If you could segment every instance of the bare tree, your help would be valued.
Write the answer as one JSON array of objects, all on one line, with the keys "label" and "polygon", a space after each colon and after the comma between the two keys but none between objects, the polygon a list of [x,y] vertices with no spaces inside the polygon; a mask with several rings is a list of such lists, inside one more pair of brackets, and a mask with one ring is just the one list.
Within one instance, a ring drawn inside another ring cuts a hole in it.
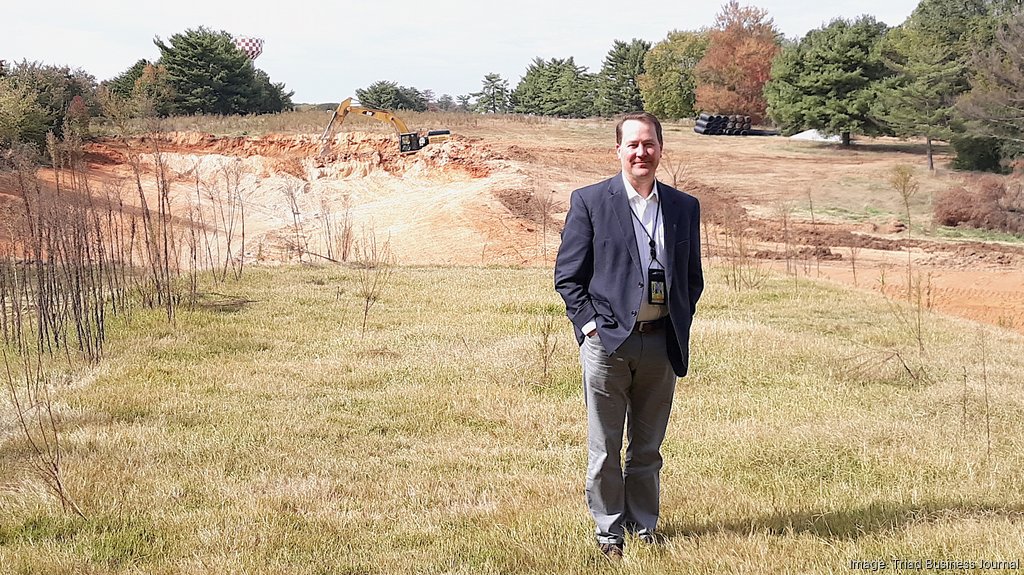
[{"label": "bare tree", "polygon": [[[919,184],[914,174],[914,170],[911,166],[900,164],[893,167],[891,171],[889,181],[894,190],[899,194],[903,204],[907,227],[908,239],[912,234],[912,226],[910,206],[912,200],[919,190]],[[909,244],[907,250],[907,299],[912,300],[912,257]]]},{"label": "bare tree", "polygon": [[546,194],[540,193],[534,193],[531,198],[531,202],[538,221],[541,239],[541,252],[543,261],[547,263],[547,248],[548,228],[552,220],[552,215],[557,208],[558,204],[555,198],[555,191]]},{"label": "bare tree", "polygon": [[370,309],[379,301],[383,292],[387,288],[395,267],[395,259],[390,247],[390,242],[386,239],[382,244],[377,241],[375,230],[363,230],[362,238],[356,253],[356,263],[358,271],[359,286],[357,292],[363,303],[362,335],[365,334]]},{"label": "bare tree", "polygon": [[673,156],[667,153],[663,153],[659,166],[666,175],[666,180],[673,188],[677,188],[685,182],[687,178],[687,166],[681,161],[677,162]]},{"label": "bare tree", "polygon": [[854,287],[858,286],[856,263],[861,249],[861,246],[858,245],[852,244],[849,247],[851,268],[853,276]]},{"label": "bare tree", "polygon": [[[245,210],[246,176],[250,175],[250,169],[238,158],[221,164],[217,170],[212,183],[208,187],[208,198],[212,202],[217,226],[223,234],[224,251],[220,279],[225,280],[230,269],[235,280],[241,278],[244,266],[245,252]],[[236,239],[240,245],[236,245]]]},{"label": "bare tree", "polygon": [[557,350],[557,344],[558,342],[556,329],[560,327],[555,316],[545,313],[539,321],[538,328],[537,351],[540,358],[540,363],[542,371],[542,375],[541,383],[545,386],[550,385],[551,381],[551,368],[554,355]]},{"label": "bare tree", "polygon": [[303,227],[303,218],[299,204],[299,194],[302,190],[302,186],[294,183],[287,183],[283,186],[282,191],[288,202],[291,213],[294,238],[293,246],[298,254],[299,262],[302,262],[304,254],[307,250],[307,244],[305,234]]},{"label": "bare tree", "polygon": [[343,206],[344,212],[339,226],[338,249],[341,262],[348,261],[352,251],[354,243],[353,221],[351,215],[351,198],[346,194],[343,200]]},{"label": "bare tree", "polygon": [[6,349],[2,348],[6,389],[15,414],[16,425],[30,448],[32,466],[37,475],[58,499],[65,511],[70,511],[83,518],[85,514],[69,493],[64,481],[63,453],[60,441],[59,418],[55,412],[49,388],[50,383],[38,357],[36,363],[24,356],[19,367],[12,366],[12,360]]}]

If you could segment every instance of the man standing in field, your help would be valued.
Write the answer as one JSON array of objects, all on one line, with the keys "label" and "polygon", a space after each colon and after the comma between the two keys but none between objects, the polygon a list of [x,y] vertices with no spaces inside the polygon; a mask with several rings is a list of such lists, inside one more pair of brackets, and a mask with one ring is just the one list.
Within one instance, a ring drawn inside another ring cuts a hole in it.
[{"label": "man standing in field", "polygon": [[[655,543],[660,501],[661,446],[666,432],[677,377],[687,373],[690,326],[703,285],[699,240],[699,204],[695,198],[655,180],[663,145],[662,126],[656,117],[643,111],[624,115],[616,125],[616,152],[622,167],[621,174],[573,192],[554,271],[555,290],[562,296],[579,344],[588,424],[587,504],[596,525],[596,540],[601,551],[612,560],[623,556],[626,533],[635,533],[642,541]],[[624,429],[628,438],[624,469],[620,461]]]}]

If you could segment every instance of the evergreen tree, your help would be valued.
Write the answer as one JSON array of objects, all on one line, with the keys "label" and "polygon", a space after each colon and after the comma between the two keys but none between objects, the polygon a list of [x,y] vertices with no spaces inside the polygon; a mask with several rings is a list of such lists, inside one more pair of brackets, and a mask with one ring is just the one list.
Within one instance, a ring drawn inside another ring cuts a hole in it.
[{"label": "evergreen tree", "polygon": [[576,65],[573,58],[563,59],[552,59],[548,61],[536,57],[513,92],[512,97],[516,112],[549,116],[580,118],[593,115],[596,88],[594,76],[586,72],[586,68]]},{"label": "evergreen tree", "polygon": [[476,100],[474,107],[475,111],[483,113],[507,113],[510,109],[510,94],[509,83],[498,74],[494,73],[489,73],[483,78],[481,91],[471,94]]},{"label": "evergreen tree", "polygon": [[942,42],[942,37],[924,34],[910,22],[888,33],[884,46],[891,48],[893,56],[886,59],[886,66],[896,74],[886,79],[877,87],[879,95],[872,113],[885,122],[898,137],[924,137],[926,141],[928,169],[934,169],[933,140],[951,140],[958,121],[954,106],[957,99],[966,89],[966,70],[963,58],[954,53],[954,47]]},{"label": "evergreen tree", "polygon": [[426,89],[419,92],[422,99],[428,110],[436,107],[435,97],[434,90]]},{"label": "evergreen tree", "polygon": [[439,110],[447,112],[455,109],[456,105],[454,98],[449,94],[443,94],[439,99],[438,97],[437,105]]},{"label": "evergreen tree", "polygon": [[177,114],[242,114],[250,112],[249,103],[255,96],[253,86],[256,76],[251,61],[234,44],[231,37],[225,32],[216,32],[203,27],[172,35],[166,43],[158,37],[153,41],[161,52],[160,63],[167,72],[167,80],[174,92],[173,112]]},{"label": "evergreen tree", "polygon": [[704,55],[708,41],[706,32],[674,31],[669,33],[666,39],[654,45],[645,55],[644,64],[645,72],[638,78],[638,84],[643,100],[643,109],[663,119],[677,119],[695,116],[695,94],[696,84],[693,70]]},{"label": "evergreen tree", "polygon": [[637,80],[644,72],[644,59],[651,46],[648,41],[633,39],[629,44],[617,40],[606,56],[597,80],[597,99],[595,108],[598,115],[609,116],[643,109],[643,101]]},{"label": "evergreen tree", "polygon": [[161,53],[159,64],[166,73],[166,81],[171,90],[173,99],[172,112],[176,114],[242,114],[280,111],[290,106],[291,93],[285,93],[283,84],[272,84],[265,73],[258,75],[251,60],[236,47],[230,35],[223,31],[216,32],[203,27],[172,35],[166,43],[158,37],[153,41]]},{"label": "evergreen tree", "polygon": [[260,69],[255,69],[255,96],[253,113],[274,113],[295,108],[291,98],[295,92],[287,91],[283,83],[273,83],[267,73]]},{"label": "evergreen tree", "polygon": [[142,76],[145,68],[151,64],[147,59],[140,59],[128,69],[112,79],[104,83],[105,87],[112,93],[124,98],[130,97],[135,89],[136,83]]},{"label": "evergreen tree", "polygon": [[359,89],[355,91],[357,99],[363,106],[385,110],[402,110],[427,111],[427,103],[422,94],[415,88],[402,86],[390,81],[376,81],[365,89]]},{"label": "evergreen tree", "polygon": [[909,18],[899,27],[889,32],[882,43],[882,54],[887,67],[895,73],[880,88],[875,115],[890,125],[897,135],[926,138],[929,170],[934,168],[932,143],[935,139],[952,140],[955,133],[963,129],[954,103],[968,88],[969,60],[979,42],[990,43],[990,16],[993,8],[988,0],[921,0]]},{"label": "evergreen tree", "polygon": [[45,144],[46,130],[49,123],[45,113],[38,101],[38,94],[32,87],[20,83],[10,77],[0,76],[0,151],[11,146],[16,143],[33,143],[41,148]]},{"label": "evergreen tree", "polygon": [[853,22],[838,18],[825,27],[811,31],[796,45],[785,47],[773,63],[770,80],[764,88],[770,117],[788,133],[814,128],[829,134],[840,134],[844,145],[849,145],[852,133],[875,135],[885,133],[885,127],[870,114],[873,102],[878,94],[878,84],[888,73],[879,55],[879,43],[888,30],[887,26],[870,16],[863,16]]},{"label": "evergreen tree", "polygon": [[[961,164],[972,165],[974,160],[959,157],[963,151],[970,157],[976,156],[976,150],[993,145],[987,139],[977,143],[968,141],[971,137],[963,134],[963,120],[955,105],[958,99],[970,89],[970,78],[974,54],[993,44],[996,23],[1005,15],[1008,4],[1020,4],[1014,0],[921,0],[909,18],[899,27],[890,31],[882,42],[882,55],[887,66],[894,74],[881,85],[873,113],[889,125],[898,136],[926,138],[929,168],[934,169],[932,144],[935,139],[953,141]],[[990,164],[989,155],[984,154],[983,163]]]},{"label": "evergreen tree", "polygon": [[1024,52],[1021,48],[1024,44],[1024,8],[1008,14],[1003,23],[995,29],[993,44],[977,54],[972,60],[973,75],[970,79],[971,90],[958,101],[958,108],[970,121],[971,132],[978,136],[999,138],[1004,147],[1018,152],[1024,139],[1024,104],[1021,97],[1024,92]]}]

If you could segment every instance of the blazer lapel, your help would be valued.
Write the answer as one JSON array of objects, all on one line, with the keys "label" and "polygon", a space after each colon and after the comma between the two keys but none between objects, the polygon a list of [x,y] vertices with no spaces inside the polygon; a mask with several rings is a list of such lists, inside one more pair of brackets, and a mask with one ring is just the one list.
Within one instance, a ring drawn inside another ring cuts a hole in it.
[{"label": "blazer lapel", "polygon": [[641,271],[641,262],[636,242],[636,236],[633,225],[632,212],[625,189],[622,183],[622,173],[610,180],[609,190],[612,208],[619,222],[623,237],[634,266]]}]

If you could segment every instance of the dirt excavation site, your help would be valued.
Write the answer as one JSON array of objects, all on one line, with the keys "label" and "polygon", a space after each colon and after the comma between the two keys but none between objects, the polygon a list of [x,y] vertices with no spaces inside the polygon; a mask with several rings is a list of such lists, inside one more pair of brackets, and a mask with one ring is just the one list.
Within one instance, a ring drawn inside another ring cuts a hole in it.
[{"label": "dirt excavation site", "polygon": [[[144,185],[155,189],[158,156],[164,164],[173,210],[182,215],[198,203],[212,211],[206,218],[237,226],[244,214],[245,265],[354,260],[363,241],[387,242],[399,265],[551,266],[572,189],[614,175],[618,169],[611,121],[477,119],[452,128],[452,140],[432,143],[414,154],[400,154],[395,135],[375,132],[341,131],[323,154],[318,136],[312,135],[214,136],[200,133],[168,133],[127,143],[141,154]],[[849,150],[834,144],[796,142],[782,137],[701,136],[693,133],[692,127],[666,125],[664,156],[658,178],[692,193],[702,201],[707,265],[742,265],[761,274],[772,270],[897,295],[906,289],[908,257],[924,285],[926,303],[939,311],[1010,328],[1024,333],[1024,243],[946,239],[928,231],[932,197],[973,177],[948,169],[948,150],[940,147],[934,173],[928,173],[923,144],[881,140],[856,141]],[[101,139],[85,144],[88,176],[103,185],[135,187],[125,141]],[[921,191],[913,198],[910,233],[900,214],[906,213],[901,198],[888,183],[893,166],[912,165]],[[218,198],[238,197],[242,208],[232,219],[213,217]]]}]

